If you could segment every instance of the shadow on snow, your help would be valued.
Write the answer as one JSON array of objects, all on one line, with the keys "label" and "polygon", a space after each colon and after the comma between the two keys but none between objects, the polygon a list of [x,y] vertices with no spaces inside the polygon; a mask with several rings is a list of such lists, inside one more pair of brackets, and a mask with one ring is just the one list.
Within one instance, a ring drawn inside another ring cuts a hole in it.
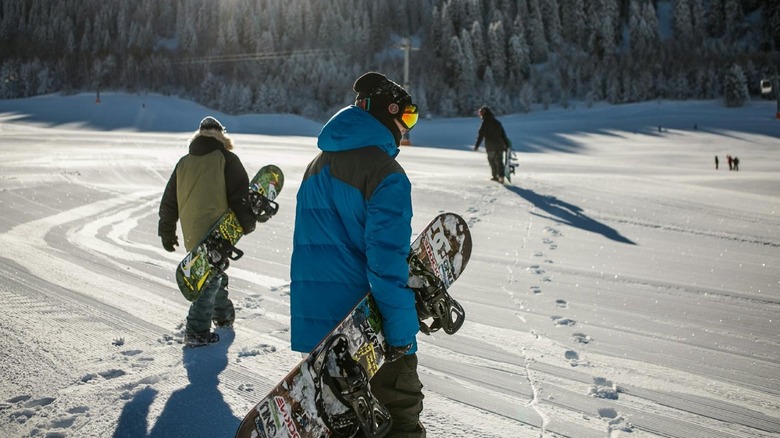
[{"label": "shadow on snow", "polygon": [[632,245],[636,245],[636,243],[622,235],[616,230],[586,215],[580,207],[573,205],[561,200],[554,196],[541,195],[533,191],[514,186],[505,186],[507,190],[511,191],[531,203],[537,208],[549,214],[545,215],[534,213],[530,213],[535,215],[590,232],[600,234],[609,239],[620,243],[624,243]]},{"label": "shadow on snow", "polygon": [[149,410],[158,393],[151,385],[135,393],[131,400],[124,406],[113,437],[118,438],[142,437],[157,438],[182,437],[205,437],[224,436],[227,432],[236,430],[241,420],[235,416],[223,397],[218,386],[220,373],[225,370],[228,364],[227,352],[235,337],[233,330],[222,330],[220,334],[220,343],[200,348],[182,348],[182,361],[187,373],[189,385],[172,393],[150,432],[147,433]]}]

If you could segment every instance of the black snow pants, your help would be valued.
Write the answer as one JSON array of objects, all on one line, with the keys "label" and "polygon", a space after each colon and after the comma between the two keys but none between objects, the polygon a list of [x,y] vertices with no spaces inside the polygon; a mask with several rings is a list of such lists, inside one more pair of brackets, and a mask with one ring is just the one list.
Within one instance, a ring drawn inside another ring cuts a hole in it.
[{"label": "black snow pants", "polygon": [[491,167],[492,177],[496,179],[504,177],[504,151],[487,151],[487,155],[488,161]]},{"label": "black snow pants", "polygon": [[416,354],[405,356],[393,362],[383,364],[379,370],[370,381],[371,391],[380,402],[390,411],[393,423],[390,431],[384,438],[426,438],[426,432],[419,420],[423,407],[423,395],[422,390],[423,386],[419,379],[417,371],[418,360]]}]

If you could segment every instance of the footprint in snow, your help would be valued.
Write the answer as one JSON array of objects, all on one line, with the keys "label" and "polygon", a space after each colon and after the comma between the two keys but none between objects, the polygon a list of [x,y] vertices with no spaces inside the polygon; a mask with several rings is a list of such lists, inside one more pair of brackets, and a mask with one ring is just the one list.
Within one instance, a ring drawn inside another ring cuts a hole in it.
[{"label": "footprint in snow", "polygon": [[588,395],[595,398],[617,400],[619,392],[617,385],[613,382],[602,377],[593,377],[594,383],[589,390]]},{"label": "footprint in snow", "polygon": [[37,414],[40,409],[53,403],[56,399],[52,397],[44,397],[35,399],[28,395],[21,395],[7,400],[3,405],[3,410],[17,408],[17,409],[9,413],[9,417],[14,423],[22,424]]},{"label": "footprint in snow", "polygon": [[552,316],[551,317],[556,326],[572,326],[576,325],[576,321],[566,318],[559,316],[554,316],[556,315]]},{"label": "footprint in snow", "polygon": [[622,432],[631,433],[633,432],[633,425],[627,421],[613,408],[610,407],[598,408],[599,417],[607,422],[608,428],[609,438],[618,438]]},{"label": "footprint in snow", "polygon": [[259,295],[256,294],[248,296],[243,300],[242,307],[246,309],[257,309],[261,308],[261,303],[265,300]]},{"label": "footprint in snow", "polygon": [[569,361],[569,363],[572,367],[576,367],[581,365],[584,366],[588,366],[591,364],[585,360],[581,360],[579,355],[576,351],[572,350],[568,350],[564,353],[564,357]]},{"label": "footprint in snow", "polygon": [[247,383],[239,385],[238,389],[239,391],[248,392],[253,392],[254,390],[254,385],[250,383]]},{"label": "footprint in snow", "polygon": [[542,292],[541,288],[538,286],[532,286],[529,288],[532,293],[537,294],[541,294]]},{"label": "footprint in snow", "polygon": [[270,291],[274,292],[278,292],[280,296],[289,296],[290,294],[290,286],[291,285],[287,284],[279,287],[272,287],[271,286]]},{"label": "footprint in snow", "polygon": [[568,304],[566,300],[560,299],[556,300],[555,302],[558,308],[568,308]]},{"label": "footprint in snow", "polygon": [[573,340],[578,343],[585,344],[587,344],[594,340],[593,339],[592,337],[586,334],[577,332],[579,333],[573,333]]},{"label": "footprint in snow", "polygon": [[254,357],[276,352],[276,347],[271,345],[265,344],[260,344],[254,348],[250,348],[244,347],[238,354],[239,359],[247,357]]}]

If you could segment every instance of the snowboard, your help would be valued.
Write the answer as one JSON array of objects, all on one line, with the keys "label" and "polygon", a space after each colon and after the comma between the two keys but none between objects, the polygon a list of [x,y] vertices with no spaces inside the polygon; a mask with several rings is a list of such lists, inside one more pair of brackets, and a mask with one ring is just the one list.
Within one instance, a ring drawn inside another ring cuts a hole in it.
[{"label": "snowboard", "polygon": [[505,165],[504,173],[505,181],[511,183],[511,178],[514,173],[516,168],[518,165],[516,156],[512,148],[512,144],[513,143],[509,142],[505,151],[504,160],[504,167]]},{"label": "snowboard", "polygon": [[[360,429],[366,437],[380,437],[386,434],[391,424],[389,412],[371,394],[368,382],[385,362],[387,347],[382,331],[382,319],[369,292],[333,331],[245,416],[236,433],[236,438],[305,438],[339,436],[348,436]],[[422,231],[411,245],[408,259],[410,272],[409,285],[414,291],[421,331],[427,334],[443,329],[447,334],[453,334],[461,327],[465,319],[464,309],[446,291],[462,273],[470,258],[472,243],[467,223],[458,214],[444,213],[434,218]]]},{"label": "snowboard", "polygon": [[[228,210],[210,229],[204,237],[183,259],[178,265],[175,274],[179,290],[188,301],[195,301],[200,295],[202,289],[209,279],[228,268],[230,260],[238,260],[244,253],[234,246],[243,235],[243,230],[233,210]],[[278,211],[278,205],[274,200],[282,189],[284,182],[284,177],[280,168],[274,165],[267,165],[260,169],[250,181],[248,200],[258,222],[264,222]]]}]

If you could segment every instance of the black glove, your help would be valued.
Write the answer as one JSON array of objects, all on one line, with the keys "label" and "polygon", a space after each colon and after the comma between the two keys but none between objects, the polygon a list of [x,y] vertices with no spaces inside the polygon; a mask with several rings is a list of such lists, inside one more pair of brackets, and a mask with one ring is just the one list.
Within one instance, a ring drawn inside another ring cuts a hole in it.
[{"label": "black glove", "polygon": [[246,225],[242,225],[243,233],[245,235],[247,235],[251,233],[256,229],[256,225],[255,221],[250,222],[252,223]]},{"label": "black glove", "polygon": [[175,234],[171,236],[161,236],[162,245],[165,250],[169,252],[175,252],[175,247],[179,245],[178,238]]},{"label": "black glove", "polygon": [[388,350],[386,353],[385,358],[386,362],[393,362],[399,359],[405,355],[412,348],[413,344],[409,344],[404,346],[389,346]]}]

